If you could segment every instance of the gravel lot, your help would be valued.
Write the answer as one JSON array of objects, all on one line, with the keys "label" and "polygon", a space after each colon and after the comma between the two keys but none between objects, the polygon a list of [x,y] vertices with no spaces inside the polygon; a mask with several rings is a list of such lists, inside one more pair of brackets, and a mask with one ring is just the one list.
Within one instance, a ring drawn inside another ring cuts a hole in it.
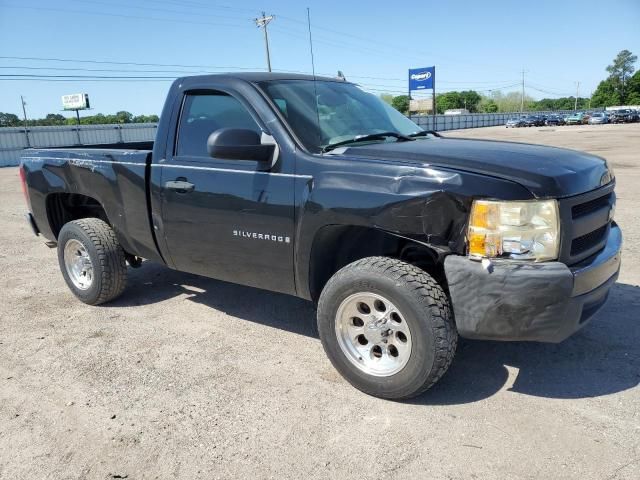
[{"label": "gravel lot", "polygon": [[395,403],[364,396],[341,379],[326,359],[313,328],[314,309],[298,299],[176,272],[150,263],[130,272],[128,291],[114,303],[100,307],[87,307],[72,296],[60,276],[55,252],[32,235],[22,216],[25,209],[16,168],[0,169],[0,448],[0,479],[127,478],[323,478],[536,479],[541,478],[640,479],[640,254],[632,250],[640,241],[640,124],[573,127],[513,129],[498,127],[445,133],[449,136],[504,139],[570,147],[602,155],[612,161],[618,180],[617,217],[625,236],[622,273],[608,303],[586,329],[559,345],[463,341],[451,370],[436,387],[411,403]]}]

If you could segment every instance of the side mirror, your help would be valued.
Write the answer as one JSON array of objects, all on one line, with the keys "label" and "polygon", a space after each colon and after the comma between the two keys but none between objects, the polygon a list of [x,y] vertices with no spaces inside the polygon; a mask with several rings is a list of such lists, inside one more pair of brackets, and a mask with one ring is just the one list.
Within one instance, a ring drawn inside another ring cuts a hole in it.
[{"label": "side mirror", "polygon": [[207,149],[210,156],[216,158],[235,160],[252,160],[262,162],[270,162],[274,153],[275,145],[265,145],[261,144],[261,137],[257,132],[249,129],[223,128],[215,131],[209,135],[207,142]]}]

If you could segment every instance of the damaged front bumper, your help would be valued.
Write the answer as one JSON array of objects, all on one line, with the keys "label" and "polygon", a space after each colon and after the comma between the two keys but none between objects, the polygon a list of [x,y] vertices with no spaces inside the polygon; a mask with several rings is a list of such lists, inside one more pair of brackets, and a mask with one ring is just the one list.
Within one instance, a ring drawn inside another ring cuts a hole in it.
[{"label": "damaged front bumper", "polygon": [[605,303],[610,289],[617,279],[621,262],[622,233],[614,222],[611,227],[606,246],[601,252],[576,265],[569,267],[559,262],[527,263],[521,261],[495,260],[488,272],[479,262],[464,257],[451,255],[445,259],[445,270],[458,331],[462,337],[478,339],[560,342],[582,327]]}]

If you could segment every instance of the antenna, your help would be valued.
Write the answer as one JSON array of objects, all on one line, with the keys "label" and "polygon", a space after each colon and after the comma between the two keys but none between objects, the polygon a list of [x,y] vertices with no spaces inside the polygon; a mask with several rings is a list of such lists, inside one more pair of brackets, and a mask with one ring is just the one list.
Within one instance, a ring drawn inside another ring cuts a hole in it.
[{"label": "antenna", "polygon": [[314,56],[312,40],[311,26],[310,15],[310,9],[311,8],[307,7],[307,12],[308,28],[309,38],[310,50],[312,69],[312,73],[315,81],[315,71]]},{"label": "antenna", "polygon": [[318,145],[321,141],[320,124],[320,120],[317,101],[318,97],[317,90],[315,68],[313,48],[311,28],[310,13],[309,7],[307,7],[307,16],[308,24],[309,40],[311,59],[314,90],[314,99],[317,121],[317,125]]}]

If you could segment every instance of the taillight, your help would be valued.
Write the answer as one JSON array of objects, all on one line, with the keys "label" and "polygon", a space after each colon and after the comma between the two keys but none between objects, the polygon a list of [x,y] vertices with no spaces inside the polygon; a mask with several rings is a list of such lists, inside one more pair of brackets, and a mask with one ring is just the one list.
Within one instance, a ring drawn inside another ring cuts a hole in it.
[{"label": "taillight", "polygon": [[21,165],[19,168],[19,172],[21,183],[22,189],[27,205],[30,210],[30,201],[27,186],[26,179],[26,175],[24,169],[25,168]]}]

